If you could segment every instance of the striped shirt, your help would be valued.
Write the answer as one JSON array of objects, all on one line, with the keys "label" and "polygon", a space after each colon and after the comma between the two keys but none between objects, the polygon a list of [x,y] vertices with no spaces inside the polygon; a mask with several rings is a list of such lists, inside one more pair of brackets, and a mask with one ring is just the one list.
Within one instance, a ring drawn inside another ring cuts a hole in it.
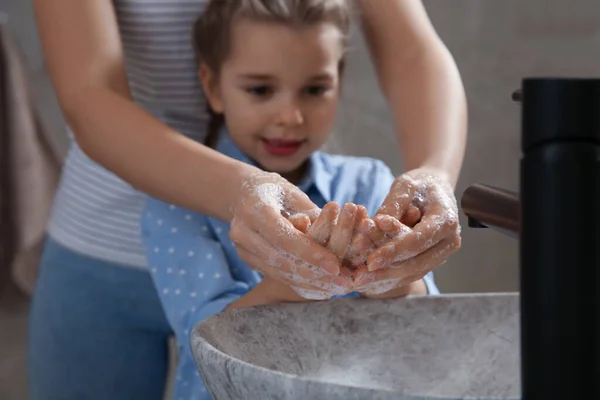
[{"label": "striped shirt", "polygon": [[[197,75],[197,66],[191,41],[192,24],[202,11],[206,0],[113,0],[124,50],[126,70],[132,95],[137,104],[154,116],[177,131],[200,142],[205,134],[208,117],[205,110],[205,101]],[[49,227],[49,235],[63,245],[75,251],[107,261],[142,268],[146,268],[146,260],[140,238],[140,216],[144,195],[87,157],[73,141],[66,160]]]}]

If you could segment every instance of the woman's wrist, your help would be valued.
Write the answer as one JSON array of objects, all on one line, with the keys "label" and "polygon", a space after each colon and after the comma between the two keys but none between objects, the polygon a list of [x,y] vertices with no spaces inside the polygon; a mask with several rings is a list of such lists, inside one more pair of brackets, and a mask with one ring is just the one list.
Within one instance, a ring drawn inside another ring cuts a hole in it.
[{"label": "woman's wrist", "polygon": [[413,177],[416,177],[420,174],[426,174],[431,175],[437,177],[443,181],[448,183],[454,188],[455,184],[457,180],[449,170],[451,168],[444,168],[440,166],[433,164],[426,163],[417,168],[407,171],[407,174]]},{"label": "woman's wrist", "polygon": [[232,158],[228,158],[228,165],[224,168],[220,166],[215,169],[217,180],[214,185],[224,191],[220,196],[215,196],[216,201],[215,205],[219,208],[218,213],[222,218],[228,222],[233,218],[236,203],[239,199],[241,189],[245,181],[251,176],[262,171],[258,168],[249,164],[236,160]]}]

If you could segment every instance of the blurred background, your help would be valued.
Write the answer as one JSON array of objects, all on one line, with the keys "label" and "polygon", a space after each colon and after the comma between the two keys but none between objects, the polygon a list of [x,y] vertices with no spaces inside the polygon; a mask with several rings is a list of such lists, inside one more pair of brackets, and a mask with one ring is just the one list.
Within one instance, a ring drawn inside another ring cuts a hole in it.
[{"label": "blurred background", "polygon": [[[436,28],[457,61],[466,90],[469,106],[469,137],[465,162],[456,193],[459,199],[465,188],[476,183],[485,183],[517,191],[520,152],[520,109],[511,99],[511,93],[520,86],[521,78],[529,76],[600,76],[600,13],[596,12],[597,2],[590,0],[563,1],[559,0],[425,0],[425,4]],[[335,138],[331,145],[332,151],[383,159],[397,174],[402,173],[391,119],[385,102],[381,96],[371,63],[360,35],[355,35],[349,62],[343,101]],[[492,231],[468,229],[465,218],[461,215],[463,227],[463,245],[461,250],[436,272],[438,285],[443,292],[492,292],[518,290],[518,242]],[[29,0],[0,0],[0,24],[21,57],[23,68],[46,139],[58,161],[64,156],[67,146],[63,120],[48,77],[40,47]],[[0,400],[26,400],[24,348],[25,344],[28,297],[7,282],[11,276],[0,272],[0,277],[6,284],[0,286]],[[0,271],[8,267],[0,264]]]}]

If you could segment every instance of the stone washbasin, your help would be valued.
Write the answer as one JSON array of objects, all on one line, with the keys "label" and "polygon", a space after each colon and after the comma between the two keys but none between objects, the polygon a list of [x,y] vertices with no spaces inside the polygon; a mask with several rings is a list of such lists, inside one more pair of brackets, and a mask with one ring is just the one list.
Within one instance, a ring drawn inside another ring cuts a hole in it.
[{"label": "stone washbasin", "polygon": [[430,296],[420,296],[388,300],[342,299],[323,302],[263,306],[223,312],[198,324],[192,332],[191,341],[196,363],[210,393],[217,400],[241,399],[248,400],[430,400],[515,400],[520,399],[520,360],[519,293],[491,293]]}]

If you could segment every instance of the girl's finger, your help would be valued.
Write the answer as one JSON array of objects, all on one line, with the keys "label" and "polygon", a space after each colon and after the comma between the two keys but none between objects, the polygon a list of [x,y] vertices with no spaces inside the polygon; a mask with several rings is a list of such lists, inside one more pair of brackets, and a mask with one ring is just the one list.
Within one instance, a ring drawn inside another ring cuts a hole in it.
[{"label": "girl's finger", "polygon": [[299,213],[300,214],[295,214],[289,217],[290,222],[294,225],[293,226],[301,232],[306,234],[311,225],[311,221],[309,217],[305,214]]},{"label": "girl's finger", "polygon": [[357,206],[352,203],[346,203],[343,207],[332,231],[331,237],[329,241],[328,247],[333,253],[337,255],[339,259],[344,259],[353,238],[356,221]]},{"label": "girl's finger", "polygon": [[375,248],[372,242],[366,234],[358,233],[354,237],[347,255],[351,265],[355,267],[359,267],[365,265],[368,256]]},{"label": "girl's finger", "polygon": [[308,236],[312,238],[317,243],[322,246],[327,246],[331,236],[335,222],[339,213],[339,205],[334,202],[328,202],[323,208],[319,216],[318,217],[308,230]]}]

